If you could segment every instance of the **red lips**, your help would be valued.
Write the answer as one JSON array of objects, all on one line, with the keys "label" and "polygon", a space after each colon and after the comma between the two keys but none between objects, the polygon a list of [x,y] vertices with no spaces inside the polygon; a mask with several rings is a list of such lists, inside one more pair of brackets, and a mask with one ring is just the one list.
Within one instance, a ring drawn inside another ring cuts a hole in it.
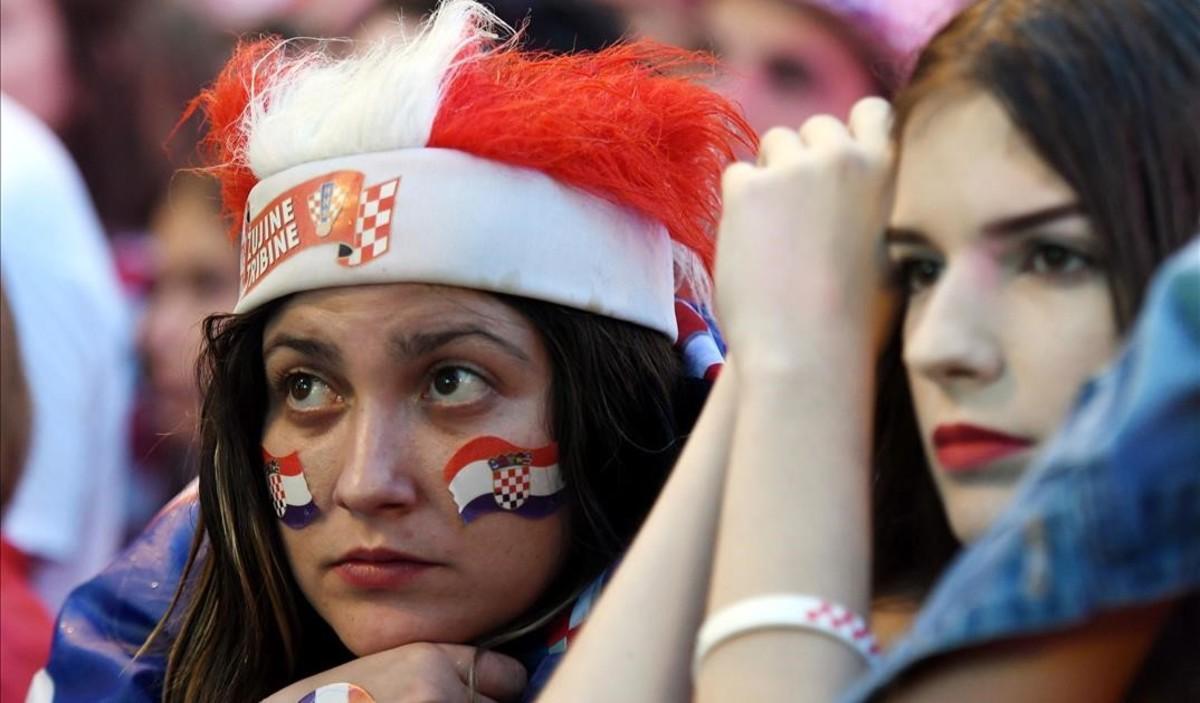
[{"label": "red lips", "polygon": [[990,463],[1006,456],[1029,448],[1034,444],[1031,439],[1009,435],[999,431],[968,424],[939,425],[935,430],[932,439],[938,461],[942,468],[949,473],[966,473],[983,469]]},{"label": "red lips", "polygon": [[364,590],[395,590],[403,587],[436,565],[400,552],[387,549],[356,549],[346,554],[333,564],[333,570],[350,586]]}]

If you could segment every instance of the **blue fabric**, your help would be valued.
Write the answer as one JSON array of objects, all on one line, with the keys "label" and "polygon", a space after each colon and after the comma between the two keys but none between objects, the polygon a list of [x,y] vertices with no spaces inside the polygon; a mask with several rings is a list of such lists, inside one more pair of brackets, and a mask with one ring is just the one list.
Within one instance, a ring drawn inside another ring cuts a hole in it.
[{"label": "blue fabric", "polygon": [[1138,321],[1121,355],[1105,373],[1087,384],[1062,430],[1034,465],[1004,515],[949,568],[922,609],[910,633],[887,654],[880,666],[842,698],[847,703],[868,700],[918,663],[933,656],[986,642],[1062,629],[1107,611],[1152,603],[1200,590],[1200,242],[1199,238],[1170,260],[1155,279]]},{"label": "blue fabric", "polygon": [[54,683],[54,703],[96,703],[108,701],[149,702],[161,700],[161,686],[166,664],[163,654],[133,657],[169,606],[183,569],[195,530],[199,507],[194,482],[158,515],[135,542],[128,547],[103,573],[71,592],[59,615],[46,673]]}]

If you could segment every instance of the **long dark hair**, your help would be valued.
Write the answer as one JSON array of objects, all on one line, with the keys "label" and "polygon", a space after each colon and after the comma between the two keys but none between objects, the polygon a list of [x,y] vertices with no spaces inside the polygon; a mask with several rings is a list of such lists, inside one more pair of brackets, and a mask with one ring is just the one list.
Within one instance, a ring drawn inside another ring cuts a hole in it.
[{"label": "long dark hair", "polygon": [[[1175,0],[982,0],[962,13],[937,35],[920,57],[910,84],[897,96],[894,135],[897,146],[915,108],[934,94],[978,88],[995,98],[1038,154],[1070,185],[1108,256],[1114,316],[1120,329],[1128,329],[1156,267],[1200,230],[1200,21],[1200,3]],[[953,554],[953,542],[916,435],[897,334],[880,368],[881,390],[890,395],[880,407],[876,494],[877,583],[881,586],[928,585]]]},{"label": "long dark hair", "polygon": [[[164,701],[257,700],[298,679],[347,661],[353,658],[299,591],[285,558],[261,465],[259,449],[268,402],[261,348],[263,330],[283,301],[277,301],[247,314],[210,317],[205,324],[206,348],[201,361],[201,383],[206,392],[201,415],[200,522],[189,563],[172,609],[155,634],[170,643]],[[535,300],[497,296],[532,322],[546,346],[552,365],[550,414],[572,512],[572,549],[562,573],[531,611],[487,639],[493,644],[515,637],[561,610],[579,590],[597,577],[627,547],[666,478],[704,394],[682,378],[681,363],[665,336],[639,326]]]}]

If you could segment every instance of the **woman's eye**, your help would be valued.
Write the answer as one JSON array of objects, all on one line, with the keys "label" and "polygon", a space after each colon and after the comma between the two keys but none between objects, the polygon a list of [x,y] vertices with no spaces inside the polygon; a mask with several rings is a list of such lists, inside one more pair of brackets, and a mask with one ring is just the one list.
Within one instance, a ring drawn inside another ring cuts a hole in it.
[{"label": "woman's eye", "polygon": [[942,264],[934,259],[926,258],[910,258],[899,261],[895,266],[897,283],[909,296],[918,293],[935,284],[942,270]]},{"label": "woman's eye", "polygon": [[434,374],[427,391],[428,398],[437,403],[448,405],[465,405],[476,401],[485,396],[490,389],[486,381],[478,374],[465,367],[450,366],[439,369]]},{"label": "woman's eye", "polygon": [[780,92],[799,92],[809,90],[814,82],[814,77],[808,65],[800,59],[789,56],[772,56],[766,62],[766,74],[773,88]]},{"label": "woman's eye", "polygon": [[318,409],[337,402],[338,397],[326,383],[317,377],[306,373],[291,373],[284,382],[288,405],[294,409],[302,411],[309,411]]},{"label": "woman's eye", "polygon": [[1029,257],[1026,267],[1030,272],[1040,275],[1055,276],[1067,276],[1078,273],[1092,267],[1092,260],[1088,257],[1062,245],[1050,244],[1038,244]]}]

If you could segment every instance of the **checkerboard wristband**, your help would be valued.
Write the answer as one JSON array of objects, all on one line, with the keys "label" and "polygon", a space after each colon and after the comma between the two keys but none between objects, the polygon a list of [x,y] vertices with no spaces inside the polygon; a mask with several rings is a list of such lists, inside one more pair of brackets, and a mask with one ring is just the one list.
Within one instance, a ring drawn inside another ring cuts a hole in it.
[{"label": "checkerboard wristband", "polygon": [[708,618],[698,632],[693,660],[693,677],[698,676],[701,664],[710,651],[726,641],[754,631],[772,629],[802,629],[824,634],[845,644],[862,656],[869,666],[876,666],[880,655],[879,646],[862,617],[847,608],[813,596],[792,594],[771,594],[744,599],[722,609]]}]

